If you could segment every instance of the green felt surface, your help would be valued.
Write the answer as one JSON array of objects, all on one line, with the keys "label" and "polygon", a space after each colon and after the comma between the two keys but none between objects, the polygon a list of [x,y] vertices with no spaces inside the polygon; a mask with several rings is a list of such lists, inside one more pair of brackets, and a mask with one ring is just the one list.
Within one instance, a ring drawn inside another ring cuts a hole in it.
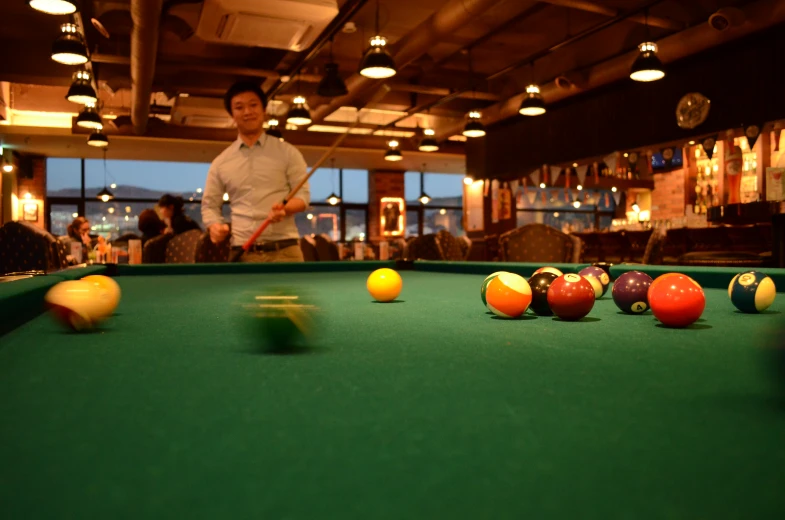
[{"label": "green felt surface", "polygon": [[[100,331],[87,335],[65,333],[46,315],[21,325],[4,338],[0,353],[0,500],[3,516],[14,518],[452,518],[671,518],[675,519],[782,518],[785,513],[785,410],[760,366],[759,348],[774,339],[785,312],[785,295],[779,294],[769,314],[745,315],[735,312],[723,290],[707,289],[707,308],[698,326],[683,330],[661,329],[651,315],[622,316],[606,295],[582,323],[532,317],[511,321],[490,317],[478,298],[483,275],[401,271],[405,286],[397,304],[373,304],[365,289],[366,272],[118,277],[124,296],[116,314]],[[300,355],[259,355],[255,338],[243,333],[240,304],[273,286],[287,285],[320,306],[322,328],[318,345]]]},{"label": "green felt surface", "polygon": [[115,271],[117,275],[126,276],[145,275],[149,276],[162,275],[239,274],[303,272],[347,272],[366,271],[385,267],[394,268],[397,264],[392,261],[337,261],[333,262],[270,263],[207,263],[185,264],[146,264],[136,265],[118,264]]},{"label": "green felt surface", "polygon": [[64,280],[77,280],[89,275],[103,274],[107,273],[107,265],[93,265],[89,266],[74,267],[52,272],[50,276],[58,277]]},{"label": "green felt surface", "polygon": [[532,275],[534,271],[541,267],[547,266],[554,267],[565,273],[576,273],[585,267],[592,264],[575,264],[555,263],[551,264],[537,263],[509,262],[457,262],[425,261],[419,260],[415,262],[416,270],[445,273],[476,274],[482,274],[486,275],[498,271],[505,271],[515,273],[528,278]]},{"label": "green felt surface", "polygon": [[771,277],[779,291],[785,290],[785,268],[741,268],[719,267],[695,267],[631,264],[620,264],[611,267],[611,275],[613,279],[618,278],[622,273],[634,270],[642,271],[654,278],[670,272],[682,272],[687,274],[704,287],[727,289],[730,282],[736,274],[751,271],[760,271]]},{"label": "green felt surface", "polygon": [[0,343],[4,334],[11,331],[19,325],[35,317],[42,312],[44,305],[44,297],[46,292],[61,279],[42,275],[0,283]]}]

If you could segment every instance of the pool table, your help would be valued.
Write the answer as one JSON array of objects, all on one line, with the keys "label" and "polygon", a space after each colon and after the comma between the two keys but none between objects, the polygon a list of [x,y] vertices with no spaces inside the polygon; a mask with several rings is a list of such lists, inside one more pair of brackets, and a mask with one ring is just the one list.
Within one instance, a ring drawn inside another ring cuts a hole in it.
[{"label": "pool table", "polygon": [[[479,292],[484,276],[500,269],[529,276],[538,264],[412,262],[320,262],[301,264],[96,265],[0,284],[0,306],[5,322],[0,344],[0,518],[216,518],[323,519],[482,518],[655,519],[785,518],[785,399],[763,352],[783,337],[784,294],[763,314],[741,315],[728,300],[727,284],[736,270],[623,265],[610,267],[612,277],[636,267],[653,275],[675,270],[694,277],[705,289],[708,304],[700,321],[685,329],[664,329],[649,312],[636,316],[621,314],[607,292],[581,322],[529,315],[515,321],[496,318],[482,306]],[[303,293],[318,306],[319,331],[311,347],[286,354],[265,354],[244,323],[243,301],[275,284]],[[44,293],[57,282],[97,273],[115,276],[124,293],[116,314],[92,333],[67,332],[41,309]],[[398,268],[404,289],[394,303],[373,303],[364,286],[369,272],[380,267]],[[785,289],[785,270],[769,270],[780,290]],[[558,265],[564,272],[577,272],[581,265]]]}]

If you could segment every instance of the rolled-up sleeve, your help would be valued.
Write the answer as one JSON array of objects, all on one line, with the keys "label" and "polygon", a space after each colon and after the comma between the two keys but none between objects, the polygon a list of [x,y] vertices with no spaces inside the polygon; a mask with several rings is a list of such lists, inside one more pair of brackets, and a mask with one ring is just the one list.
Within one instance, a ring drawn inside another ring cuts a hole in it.
[{"label": "rolled-up sleeve", "polygon": [[[301,182],[301,180],[307,177],[308,169],[304,158],[300,151],[290,144],[289,148],[289,159],[287,169],[287,177],[290,191]],[[293,196],[303,200],[306,206],[310,205],[310,182],[305,182],[298,192]]]},{"label": "rolled-up sleeve", "polygon": [[222,213],[223,195],[225,191],[225,186],[218,172],[217,161],[214,161],[209,168],[201,201],[201,208],[202,220],[205,230],[215,223],[224,223]]}]

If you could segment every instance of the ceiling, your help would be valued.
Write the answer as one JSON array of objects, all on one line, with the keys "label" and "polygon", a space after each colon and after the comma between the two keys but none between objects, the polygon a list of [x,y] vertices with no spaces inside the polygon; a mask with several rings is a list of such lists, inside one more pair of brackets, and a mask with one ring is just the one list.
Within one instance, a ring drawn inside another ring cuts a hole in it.
[{"label": "ceiling", "polygon": [[[518,115],[507,110],[531,81],[541,85],[547,102],[600,86],[601,81],[587,81],[588,73],[616,60],[633,61],[637,44],[648,39],[659,42],[667,63],[667,43],[696,30],[707,33],[703,48],[760,28],[766,23],[744,13],[761,10],[776,0],[611,0],[379,0],[379,29],[398,65],[398,74],[387,80],[368,80],[356,73],[369,37],[375,35],[376,0],[332,0],[335,9],[312,35],[312,43],[298,51],[247,44],[252,39],[269,43],[285,32],[286,21],[271,27],[259,17],[247,16],[238,21],[223,41],[206,41],[217,30],[208,23],[222,6],[233,14],[270,7],[281,18],[294,17],[305,1],[308,11],[330,0],[84,0],[76,16],[51,16],[31,9],[24,0],[5,1],[0,24],[0,48],[13,50],[0,63],[5,125],[0,127],[4,145],[46,155],[91,156],[97,152],[85,144],[86,134],[72,122],[80,107],[64,99],[75,68],[57,64],[49,56],[61,23],[74,20],[83,30],[89,53],[113,157],[204,161],[236,137],[220,100],[225,89],[238,78],[256,80],[274,99],[267,108],[271,115],[284,116],[295,94],[305,95],[315,122],[310,127],[284,131],[285,138],[300,148],[310,161],[316,161],[356,117],[358,108],[361,122],[334,156],[348,168],[397,168],[460,172],[464,169],[462,126],[469,110],[481,110],[486,124]],[[351,92],[340,98],[322,98],[315,93],[331,53]],[[416,151],[421,134],[419,127],[432,127],[440,140],[440,152],[427,153]],[[382,160],[387,140],[397,135],[405,158],[402,164]],[[712,28],[706,21],[721,8],[736,25],[722,32]],[[382,82],[390,91],[367,105]],[[604,82],[623,80],[623,72],[601,75]],[[680,56],[703,49],[683,49]]]}]

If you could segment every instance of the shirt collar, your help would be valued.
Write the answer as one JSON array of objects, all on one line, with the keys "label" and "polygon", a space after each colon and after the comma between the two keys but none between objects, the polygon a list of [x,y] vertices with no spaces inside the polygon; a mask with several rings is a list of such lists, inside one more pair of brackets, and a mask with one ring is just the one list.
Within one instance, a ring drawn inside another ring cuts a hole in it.
[{"label": "shirt collar", "polygon": [[[259,146],[260,148],[265,146],[267,135],[264,130],[253,146]],[[249,148],[242,139],[242,138],[238,136],[237,141],[237,149]]]}]

